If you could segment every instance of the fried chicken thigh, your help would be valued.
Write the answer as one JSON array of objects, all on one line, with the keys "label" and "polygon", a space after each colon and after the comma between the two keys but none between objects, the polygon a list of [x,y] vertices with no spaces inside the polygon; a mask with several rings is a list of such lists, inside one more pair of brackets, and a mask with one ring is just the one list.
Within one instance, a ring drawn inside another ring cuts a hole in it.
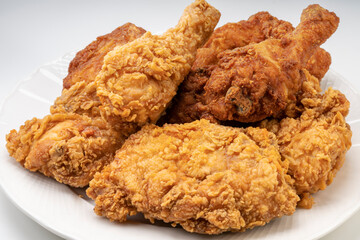
[{"label": "fried chicken thigh", "polygon": [[[180,86],[179,90],[169,109],[167,111],[167,115],[161,120],[162,122],[179,123],[190,122],[197,119],[204,118],[211,120],[213,122],[221,122],[210,114],[206,101],[204,88],[219,61],[218,55],[223,51],[245,46],[254,43],[258,43],[267,39],[279,39],[283,37],[294,30],[291,24],[288,22],[280,20],[272,16],[267,12],[259,12],[250,17],[247,21],[244,20],[237,23],[228,23],[221,27],[216,29],[204,46],[198,49],[196,59],[188,76]],[[309,72],[320,80],[328,70],[331,63],[331,56],[324,49],[318,48],[312,56],[305,67]],[[285,115],[289,112],[284,111]]]},{"label": "fried chicken thigh", "polygon": [[291,185],[291,179],[286,173],[286,163],[281,161],[276,138],[273,134],[264,129],[256,128],[243,129],[227,127],[210,123],[206,120],[202,120],[180,125],[176,124],[160,127],[153,125],[147,125],[138,132],[129,137],[123,146],[117,153],[114,161],[101,172],[96,174],[87,191],[88,196],[95,200],[95,212],[110,219],[122,222],[126,220],[127,216],[142,212],[146,218],[152,221],[159,219],[174,225],[179,224],[187,231],[208,234],[217,234],[227,231],[241,231],[265,224],[274,218],[292,214],[299,199]]},{"label": "fried chicken thigh", "polygon": [[346,153],[351,146],[351,139],[352,133],[349,126],[344,120],[349,110],[349,103],[345,96],[339,91],[329,88],[323,95],[318,94],[302,99],[302,103],[305,109],[301,116],[297,118],[285,118],[281,120],[265,120],[260,123],[260,127],[265,127],[276,134],[282,157],[289,162],[289,170],[288,172],[295,181],[294,185],[297,192],[302,198],[299,206],[307,208],[311,208],[313,201],[309,194],[325,189],[327,185],[331,183],[344,162]]},{"label": "fried chicken thigh", "polygon": [[95,173],[100,170],[112,160],[115,152],[129,135],[137,130],[137,126],[120,124],[113,126],[109,124],[101,118],[99,107],[101,103],[96,94],[96,87],[94,82],[96,74],[100,71],[104,55],[117,45],[121,45],[138,37],[146,31],[130,23],[126,23],[109,34],[98,38],[83,50],[79,52],[70,64],[68,76],[64,80],[64,88],[61,95],[51,107],[51,114],[41,119],[35,118],[25,122],[19,131],[13,130],[7,135],[7,147],[9,154],[26,168],[32,171],[40,171],[45,175],[53,178],[60,182],[75,187],[83,187],[87,185]]},{"label": "fried chicken thigh", "polygon": [[110,122],[135,122],[140,126],[149,122],[153,123],[157,121],[175,94],[179,85],[188,73],[195,58],[197,48],[202,46],[211,34],[217,23],[221,14],[204,0],[197,0],[187,7],[184,12],[178,23],[174,28],[170,29],[162,35],[152,35],[149,31],[140,38],[128,44],[116,48],[105,56],[103,68],[96,79],[97,89],[97,93],[102,103],[102,110],[104,114]]},{"label": "fried chicken thigh", "polygon": [[63,183],[78,187],[86,186],[93,177],[94,173],[99,171],[113,159],[114,152],[117,150],[124,140],[117,131],[115,131],[104,121],[100,118],[95,119],[80,115],[74,114],[56,114],[49,115],[42,119],[35,118],[26,122],[21,126],[19,131],[12,130],[7,136],[7,148],[11,156],[12,156],[26,168],[32,171],[38,171]]}]

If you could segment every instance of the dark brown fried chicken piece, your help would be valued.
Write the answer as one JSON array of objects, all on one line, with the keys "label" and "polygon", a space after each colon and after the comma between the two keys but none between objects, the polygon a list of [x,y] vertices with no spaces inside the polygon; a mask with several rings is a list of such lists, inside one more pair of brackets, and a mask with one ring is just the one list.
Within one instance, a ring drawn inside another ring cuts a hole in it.
[{"label": "dark brown fried chicken piece", "polygon": [[[319,42],[308,46],[306,50],[311,51],[312,56],[308,62],[293,55],[293,59],[285,55],[291,51],[290,41],[300,43],[297,39],[290,40],[293,34],[301,35],[300,25],[295,33],[291,33],[292,28],[290,24],[272,17],[269,23],[264,25],[264,21],[260,21],[266,14],[260,13],[252,16],[249,20],[230,25],[228,24],[216,30],[204,48],[198,50],[197,58],[188,77],[181,86],[177,96],[164,121],[171,122],[187,122],[201,118],[206,118],[214,122],[233,120],[245,122],[260,120],[263,116],[284,114],[284,110],[288,104],[295,104],[300,94],[299,89],[305,76],[302,71],[305,67],[312,74],[321,79],[328,69],[331,61],[330,55],[325,50],[318,48]],[[234,38],[237,24],[239,29],[254,32],[254,36],[260,36],[253,39],[246,34],[239,34],[239,40],[226,40],[234,31]],[[314,11],[322,12],[324,16],[329,15],[335,23],[332,32],[336,29],[338,19],[330,13],[318,6],[309,6]],[[230,50],[235,44],[246,44],[257,39],[261,42],[261,37],[269,39],[258,44],[251,44],[242,48],[237,48],[230,51],[224,51],[228,46]],[[316,21],[307,20],[302,23],[304,29],[310,23],[317,25]],[[248,50],[251,52],[257,49],[255,55],[247,54]],[[325,31],[331,28],[319,28]],[[283,50],[286,40],[288,45]],[[324,19],[323,24],[330,23]],[[277,37],[284,39],[282,40],[273,39]],[[302,19],[307,14],[305,10]],[[327,31],[329,37],[332,31]],[[293,82],[294,86],[290,87]]]},{"label": "dark brown fried chicken piece", "polygon": [[351,139],[352,133],[349,126],[344,120],[347,115],[349,110],[349,102],[341,92],[330,88],[323,94],[306,92],[310,96],[302,99],[302,103],[305,109],[299,118],[285,118],[281,120],[265,120],[260,123],[260,127],[265,127],[277,136],[280,152],[284,160],[289,161],[289,168],[288,172],[295,181],[294,185],[297,192],[303,199],[298,205],[306,208],[311,208],[313,201],[310,194],[324,189],[331,183],[344,162],[346,153],[351,146]]},{"label": "dark brown fried chicken piece", "polygon": [[276,137],[265,129],[251,128],[244,129],[227,127],[209,123],[206,119],[185,124],[164,125],[163,127],[148,125],[129,137],[123,146],[117,153],[114,161],[101,172],[96,174],[87,191],[88,196],[95,200],[95,212],[99,215],[121,222],[126,221],[127,216],[142,212],[146,218],[152,221],[157,219],[174,224],[180,224],[186,231],[207,234],[217,234],[227,231],[241,231],[266,224],[273,219],[285,215],[290,215],[294,212],[299,199],[291,185],[291,178],[286,174],[287,166],[280,158]]},{"label": "dark brown fried chicken piece", "polygon": [[301,86],[302,82],[301,69],[305,67],[308,61],[318,47],[330,37],[337,28],[339,20],[334,13],[331,13],[317,5],[311,5],[303,11],[300,24],[293,32],[288,34],[280,39],[268,39],[257,44],[252,44],[242,48],[237,48],[233,50],[225,51],[219,54],[219,64],[214,70],[205,86],[205,101],[211,115],[220,120],[234,120],[242,122],[253,122],[258,121],[270,116],[279,116],[289,103],[296,101],[296,95]]}]

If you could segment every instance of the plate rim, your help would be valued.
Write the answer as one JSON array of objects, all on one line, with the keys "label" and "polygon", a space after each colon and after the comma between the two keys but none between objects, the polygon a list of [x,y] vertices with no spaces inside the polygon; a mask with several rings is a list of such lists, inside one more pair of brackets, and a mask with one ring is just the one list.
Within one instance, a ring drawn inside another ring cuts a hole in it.
[{"label": "plate rim", "polygon": [[[30,211],[32,210],[27,209],[23,206],[20,205],[13,193],[15,193],[9,187],[4,185],[3,176],[0,175],[0,186],[5,195],[10,202],[18,209],[22,212],[28,217],[41,226],[56,235],[62,238],[69,239],[80,239],[68,232],[64,233],[59,227],[53,226],[50,224],[43,221],[45,220]],[[65,54],[60,58],[43,64],[25,78],[17,82],[15,86],[6,96],[0,104],[0,120],[3,115],[4,108],[11,98],[19,89],[24,82],[31,80],[34,76],[40,69],[44,67],[53,65],[58,63],[66,58],[73,57],[75,56],[76,52],[70,52]],[[333,231],[354,215],[360,211],[360,202],[358,202],[356,206],[351,208],[343,213],[334,224],[330,224],[324,228],[320,231],[313,235],[311,239],[318,239],[328,234]],[[327,74],[332,74],[336,77],[339,77],[344,83],[350,87],[356,96],[360,99],[360,95],[359,90],[355,88],[353,84],[334,69],[330,68]],[[0,132],[3,136],[0,141],[1,143],[0,154],[4,153],[4,156],[8,154],[5,146],[6,142],[4,138],[7,133],[7,129],[1,128]],[[0,125],[6,126],[4,123],[0,121]],[[52,181],[56,181],[55,180],[48,178]]]}]

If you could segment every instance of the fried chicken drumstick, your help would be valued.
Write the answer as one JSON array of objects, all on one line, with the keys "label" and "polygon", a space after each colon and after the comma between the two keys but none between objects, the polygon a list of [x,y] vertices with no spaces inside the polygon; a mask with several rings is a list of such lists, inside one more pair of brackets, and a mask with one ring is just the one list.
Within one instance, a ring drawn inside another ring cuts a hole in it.
[{"label": "fried chicken drumstick", "polygon": [[175,95],[178,87],[188,73],[195,58],[197,48],[202,46],[206,41],[213,31],[220,17],[220,13],[204,0],[197,0],[186,8],[178,24],[174,28],[169,30],[162,35],[153,35],[148,32],[140,38],[126,45],[116,48],[105,56],[103,68],[96,79],[97,89],[97,93],[102,103],[102,109],[104,114],[110,122],[134,122],[141,126],[147,123],[155,123],[161,115],[172,99]]},{"label": "fried chicken drumstick", "polygon": [[[85,187],[96,171],[100,170],[111,161],[115,152],[129,135],[137,131],[141,124],[119,119],[111,124],[102,117],[100,111],[102,107],[106,110],[108,105],[102,105],[98,96],[104,99],[104,90],[95,86],[94,77],[104,58],[104,64],[96,82],[102,82],[104,75],[109,82],[106,86],[114,87],[115,93],[110,93],[110,99],[129,99],[130,109],[138,103],[146,103],[146,107],[152,105],[148,117],[153,118],[150,112],[153,111],[160,115],[162,111],[175,93],[177,86],[183,79],[191,65],[197,48],[204,43],[212,32],[220,17],[220,13],[204,1],[198,0],[186,9],[176,28],[170,30],[162,36],[153,36],[148,32],[141,38],[143,31],[130,23],[108,35],[99,38],[78,54],[70,65],[68,77],[64,81],[65,88],[62,94],[51,108],[51,114],[42,119],[34,119],[25,123],[19,131],[13,130],[7,136],[7,147],[10,154],[26,168],[32,171],[39,171],[46,175],[54,178],[60,182],[76,187]],[[124,73],[121,80],[112,86],[114,76],[118,76],[119,72]],[[147,115],[145,105],[143,110],[138,110],[146,115],[139,115],[142,119]],[[146,99],[146,96],[152,97],[152,93],[158,94],[155,99]],[[136,38],[140,39],[134,43],[123,44]],[[115,69],[116,64],[122,64],[123,68]],[[152,78],[148,82],[145,78],[146,74]],[[174,70],[171,75],[170,67]],[[146,95],[146,90],[151,95]],[[138,69],[133,67],[139,65]]]},{"label": "fried chicken drumstick", "polygon": [[198,50],[198,55],[191,72],[180,88],[179,93],[165,120],[169,122],[189,122],[196,119],[205,118],[215,122],[231,120],[243,122],[254,122],[269,116],[279,116],[287,113],[287,107],[297,102],[300,88],[304,78],[303,69],[305,68],[313,75],[321,79],[328,69],[331,61],[330,55],[318,47],[337,29],[338,17],[317,5],[311,5],[303,12],[299,26],[293,31],[290,23],[276,19],[267,13],[261,12],[249,18],[249,20],[233,24],[227,24],[216,30],[204,47]]},{"label": "fried chicken drumstick", "polygon": [[244,129],[227,127],[209,123],[206,119],[185,124],[172,124],[159,127],[152,125],[148,125],[129,137],[123,146],[117,153],[114,161],[105,168],[101,173],[97,173],[87,189],[87,195],[96,201],[95,212],[110,219],[122,222],[126,220],[127,216],[142,212],[146,218],[152,221],[159,219],[174,225],[179,224],[187,231],[208,234],[217,234],[227,231],[241,231],[265,224],[274,218],[293,214],[299,199],[291,185],[291,179],[286,173],[286,165],[281,160],[278,150],[276,137],[265,129],[255,128]]}]

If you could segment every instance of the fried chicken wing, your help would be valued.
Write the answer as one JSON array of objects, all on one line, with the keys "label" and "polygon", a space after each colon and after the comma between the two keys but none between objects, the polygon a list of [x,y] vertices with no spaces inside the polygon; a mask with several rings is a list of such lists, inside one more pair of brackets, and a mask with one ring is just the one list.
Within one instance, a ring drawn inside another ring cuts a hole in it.
[{"label": "fried chicken wing", "polygon": [[81,187],[86,186],[96,172],[99,171],[112,160],[115,152],[124,140],[118,132],[113,130],[105,121],[100,118],[95,119],[80,115],[66,113],[68,114],[59,114],[49,115],[42,119],[35,118],[26,122],[21,126],[19,131],[13,130],[6,137],[7,143],[6,147],[11,155],[26,168],[32,171],[38,171],[47,176],[55,178],[58,181],[76,187]]},{"label": "fried chicken wing", "polygon": [[134,40],[144,34],[145,30],[131,23],[127,23],[115,29],[115,30],[110,33],[99,37],[85,48],[77,53],[75,57],[71,62],[69,66],[67,78],[66,76],[63,81],[63,85],[64,89],[68,89],[77,82],[85,81],[86,82],[92,82],[101,69],[103,64],[103,60],[105,55],[112,50],[117,46],[123,45]]},{"label": "fried chicken wing", "polygon": [[329,88],[323,95],[317,94],[303,99],[302,102],[305,108],[301,116],[297,118],[285,118],[281,120],[265,120],[260,123],[260,127],[265,127],[276,134],[280,148],[280,152],[283,158],[289,162],[289,173],[295,181],[294,185],[297,192],[302,198],[299,206],[307,208],[311,208],[313,202],[310,194],[324,189],[331,183],[344,162],[346,153],[351,146],[351,139],[352,133],[348,124],[346,123],[345,118],[349,110],[349,103],[345,96],[339,91]]},{"label": "fried chicken wing", "polygon": [[181,125],[177,124],[160,126],[148,125],[138,132],[129,137],[123,146],[117,153],[113,162],[106,167],[101,173],[97,173],[90,183],[87,193],[96,203],[95,212],[110,219],[122,222],[126,220],[127,216],[142,212],[146,218],[152,221],[159,219],[174,225],[179,224],[187,231],[208,234],[217,234],[227,231],[241,231],[265,224],[274,218],[292,214],[295,210],[296,204],[299,199],[291,185],[291,179],[286,173],[287,164],[281,161],[275,136],[266,130],[258,128],[250,128],[244,129],[227,127],[209,123],[206,119]]},{"label": "fried chicken wing", "polygon": [[128,44],[116,48],[105,56],[103,68],[96,79],[97,89],[97,93],[102,103],[102,110],[107,119],[112,122],[134,122],[140,125],[143,125],[148,122],[154,123],[161,115],[175,94],[179,85],[188,73],[195,58],[197,48],[202,46],[211,34],[217,23],[221,14],[204,0],[197,0],[187,7],[184,12],[178,23],[174,28],[170,29],[162,35],[152,35],[149,31],[138,39]]},{"label": "fried chicken wing", "polygon": [[[179,123],[190,122],[197,119],[204,118],[211,120],[213,122],[221,122],[210,114],[206,103],[205,92],[204,88],[219,61],[218,55],[223,51],[245,46],[254,43],[258,43],[267,39],[279,39],[283,37],[294,30],[291,24],[285,21],[279,20],[266,12],[259,12],[248,19],[237,23],[228,23],[221,27],[216,29],[207,42],[202,48],[198,49],[196,59],[188,76],[180,86],[179,90],[169,109],[167,111],[167,115],[161,120],[162,122]],[[318,48],[306,65],[306,69],[320,80],[328,70],[331,63],[331,58],[329,53],[322,49]]]}]

